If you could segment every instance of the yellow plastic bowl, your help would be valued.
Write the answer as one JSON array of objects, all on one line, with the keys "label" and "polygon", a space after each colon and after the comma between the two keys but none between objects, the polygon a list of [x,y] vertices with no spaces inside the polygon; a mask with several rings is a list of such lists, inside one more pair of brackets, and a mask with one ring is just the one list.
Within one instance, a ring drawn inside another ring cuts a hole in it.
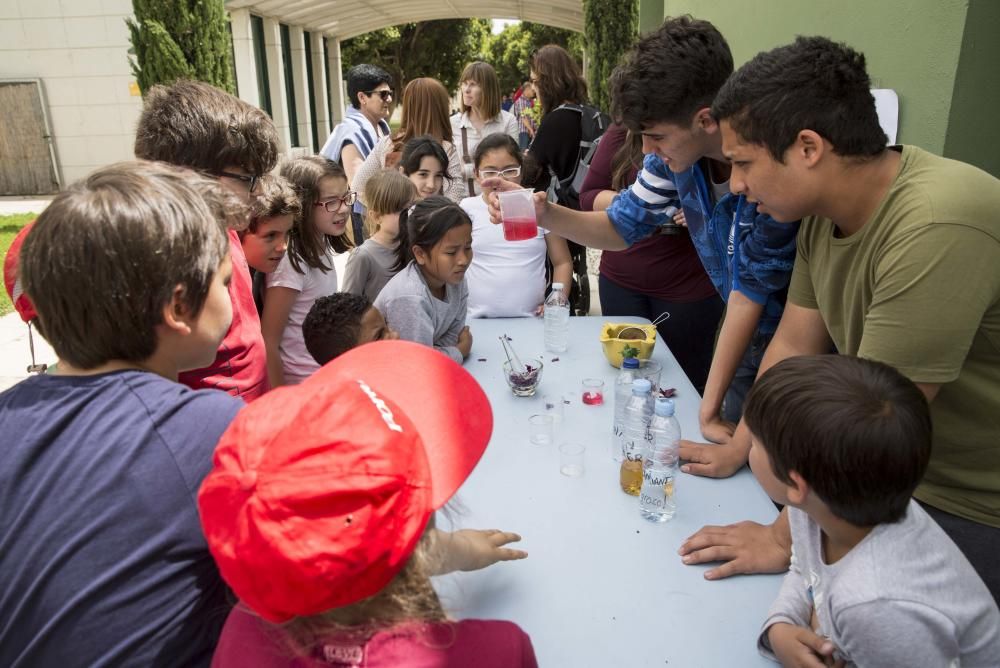
[{"label": "yellow plastic bowl", "polygon": [[[656,340],[656,326],[647,324],[613,323],[605,323],[602,329],[600,339],[605,357],[613,367],[620,368],[623,358],[624,348],[628,346],[638,349],[638,358],[643,360],[651,358]],[[625,329],[638,330],[644,332],[644,338],[638,339],[631,339],[617,338]]]}]

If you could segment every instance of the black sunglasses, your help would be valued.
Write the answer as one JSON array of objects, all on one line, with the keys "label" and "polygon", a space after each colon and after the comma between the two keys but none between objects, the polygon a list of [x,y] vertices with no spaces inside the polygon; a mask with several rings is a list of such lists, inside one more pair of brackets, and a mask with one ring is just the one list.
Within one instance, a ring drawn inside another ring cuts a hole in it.
[{"label": "black sunglasses", "polygon": [[248,184],[249,192],[253,193],[260,178],[260,175],[245,175],[224,171],[220,171],[216,173],[219,176],[225,177],[240,181]]},{"label": "black sunglasses", "polygon": [[379,90],[365,91],[364,93],[369,96],[378,95],[383,101],[387,101],[389,99],[393,97],[393,91],[386,89],[384,90]]}]

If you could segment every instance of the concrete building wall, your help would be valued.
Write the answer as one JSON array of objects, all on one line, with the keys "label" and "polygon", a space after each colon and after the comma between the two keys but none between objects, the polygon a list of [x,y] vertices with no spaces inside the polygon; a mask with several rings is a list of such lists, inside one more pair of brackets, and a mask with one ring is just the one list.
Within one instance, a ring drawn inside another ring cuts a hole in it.
[{"label": "concrete building wall", "polygon": [[64,187],[102,165],[132,158],[135,127],[142,106],[130,71],[127,52],[130,46],[125,18],[131,15],[131,0],[0,0],[0,79],[21,78],[40,78],[47,104],[57,163],[56,170]]}]

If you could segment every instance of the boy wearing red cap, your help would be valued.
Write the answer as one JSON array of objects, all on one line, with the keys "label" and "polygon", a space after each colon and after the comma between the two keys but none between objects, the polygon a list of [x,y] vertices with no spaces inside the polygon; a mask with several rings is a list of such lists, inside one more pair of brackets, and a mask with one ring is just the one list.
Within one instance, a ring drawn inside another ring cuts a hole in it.
[{"label": "boy wearing red cap", "polygon": [[[510,621],[448,621],[428,577],[450,566],[441,563],[442,553],[454,554],[463,534],[443,535],[433,528],[433,512],[442,507],[468,477],[484,452],[492,431],[492,415],[487,397],[474,379],[457,364],[428,347],[401,341],[379,341],[342,354],[303,383],[276,390],[243,410],[220,440],[213,469],[202,485],[198,499],[205,535],[224,579],[242,600],[228,618],[212,666],[464,666],[537,666],[529,637]],[[414,392],[399,378],[421,378],[422,392]],[[515,534],[493,533],[496,545],[519,539]]]},{"label": "boy wearing red cap", "polygon": [[60,359],[58,372],[30,377],[0,395],[0,433],[5,434],[0,482],[0,666],[139,665],[207,665],[228,609],[226,592],[200,530],[193,496],[208,470],[214,445],[243,402],[219,391],[194,391],[176,382],[179,372],[209,364],[232,319],[227,287],[232,274],[224,221],[242,206],[214,181],[163,163],[125,163],[102,168],[58,195],[40,216],[23,243],[17,273],[37,313],[38,324]]}]

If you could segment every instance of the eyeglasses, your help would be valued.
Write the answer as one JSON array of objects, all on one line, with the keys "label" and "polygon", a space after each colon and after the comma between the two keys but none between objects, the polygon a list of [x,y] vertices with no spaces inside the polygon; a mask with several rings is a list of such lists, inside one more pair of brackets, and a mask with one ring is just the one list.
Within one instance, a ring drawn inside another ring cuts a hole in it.
[{"label": "eyeglasses", "polygon": [[383,102],[387,101],[393,97],[393,92],[387,88],[382,90],[363,91],[365,94],[369,96],[377,95],[381,98]]},{"label": "eyeglasses", "polygon": [[340,210],[345,206],[351,206],[357,201],[357,193],[354,191],[348,191],[343,197],[334,197],[324,201],[318,201],[313,205],[317,207],[323,207],[328,213],[334,213]]},{"label": "eyeglasses", "polygon": [[248,184],[248,189],[250,193],[254,192],[260,179],[260,175],[245,175],[224,171],[220,171],[216,173],[219,176],[237,180]]},{"label": "eyeglasses", "polygon": [[521,167],[515,167],[502,170],[480,170],[479,173],[483,179],[489,179],[498,177],[498,176],[506,180],[517,178],[521,173]]}]

